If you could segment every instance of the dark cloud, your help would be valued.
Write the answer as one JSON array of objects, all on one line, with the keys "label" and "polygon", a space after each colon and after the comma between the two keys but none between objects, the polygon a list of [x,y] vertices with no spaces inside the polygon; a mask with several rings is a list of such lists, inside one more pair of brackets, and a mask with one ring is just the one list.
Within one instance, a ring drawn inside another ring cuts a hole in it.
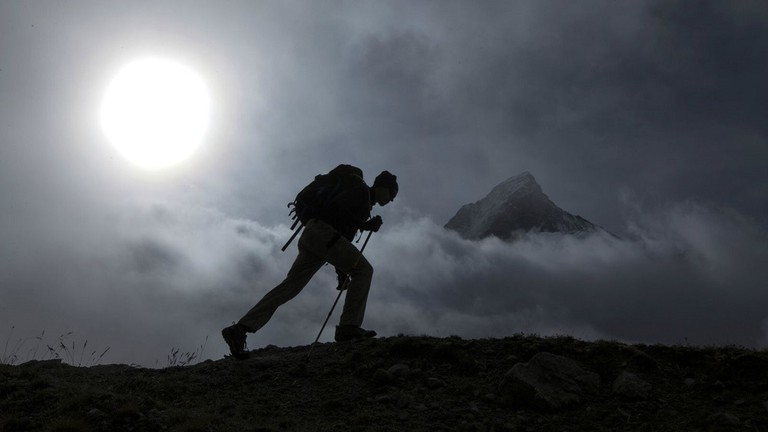
[{"label": "dark cloud", "polygon": [[[764,103],[758,102],[767,94],[763,77],[768,69],[765,57],[756,53],[766,52],[765,38],[758,37],[768,25],[764,15],[718,2],[705,2],[700,9],[679,2],[659,2],[636,7],[630,17],[614,9],[625,5],[608,6],[600,17],[575,13],[542,28],[538,43],[503,55],[489,56],[490,66],[480,71],[507,70],[508,79],[486,79],[487,86],[476,99],[484,112],[501,112],[508,136],[515,137],[520,150],[533,159],[545,179],[560,179],[544,187],[563,205],[614,224],[614,216],[592,206],[589,196],[599,196],[603,207],[615,192],[615,185],[649,191],[667,199],[693,198],[726,203],[764,219],[765,208],[753,198],[764,191],[765,127],[758,119],[766,116]],[[576,183],[566,187],[566,177]]]}]

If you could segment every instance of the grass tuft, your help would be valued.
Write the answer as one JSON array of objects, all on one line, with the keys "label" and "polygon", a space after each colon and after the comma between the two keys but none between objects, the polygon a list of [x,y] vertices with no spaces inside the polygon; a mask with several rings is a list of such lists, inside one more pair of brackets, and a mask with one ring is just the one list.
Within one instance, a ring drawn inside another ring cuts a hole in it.
[{"label": "grass tuft", "polygon": [[59,359],[73,366],[82,367],[91,367],[99,364],[110,349],[109,347],[99,353],[97,349],[87,354],[88,339],[78,349],[78,344],[71,331],[61,335],[51,344],[44,342],[45,330],[38,337],[14,340],[15,325],[11,329],[5,341],[2,356],[0,356],[0,364],[7,365],[16,365],[22,360],[19,354],[28,342],[33,341],[34,346],[30,347],[24,361],[41,360],[50,360]]},{"label": "grass tuft", "polygon": [[171,348],[171,352],[167,355],[167,367],[181,367],[194,364],[200,361],[203,355],[208,339],[208,335],[203,343],[193,352],[187,352],[181,353],[179,348]]},{"label": "grass tuft", "polygon": [[15,329],[15,326],[12,326],[8,336],[4,345],[3,355],[0,358],[0,364],[7,365],[12,365],[16,363],[18,359],[17,353],[21,348],[24,342],[21,338],[16,342],[12,343],[9,351],[9,344],[13,338],[13,333]]}]

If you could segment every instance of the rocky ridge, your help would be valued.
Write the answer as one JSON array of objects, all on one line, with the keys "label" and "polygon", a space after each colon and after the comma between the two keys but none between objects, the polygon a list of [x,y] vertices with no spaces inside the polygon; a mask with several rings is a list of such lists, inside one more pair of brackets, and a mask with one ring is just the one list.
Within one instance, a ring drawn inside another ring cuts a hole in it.
[{"label": "rocky ridge", "polygon": [[465,340],[457,337],[441,338],[400,336],[359,342],[285,348],[270,346],[255,351],[248,360],[223,359],[182,367],[147,369],[118,364],[80,368],[54,361],[33,361],[17,366],[0,365],[0,431],[483,431],[768,431],[768,352],[731,347],[698,348],[685,346],[631,345],[608,341],[586,342],[567,337],[540,338],[535,336],[517,335],[502,339]]},{"label": "rocky ridge", "polygon": [[542,232],[576,234],[593,233],[604,229],[579,216],[571,214],[560,208],[552,202],[529,172],[524,172],[499,184],[484,198],[474,203],[463,205],[452,219],[444,227],[459,233],[462,237],[473,240],[493,236],[506,240],[512,240],[526,232]]}]

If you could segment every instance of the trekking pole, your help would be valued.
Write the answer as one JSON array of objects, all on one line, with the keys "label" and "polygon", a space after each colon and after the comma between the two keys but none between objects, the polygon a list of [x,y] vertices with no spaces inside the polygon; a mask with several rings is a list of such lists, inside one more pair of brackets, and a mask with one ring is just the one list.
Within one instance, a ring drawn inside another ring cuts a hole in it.
[{"label": "trekking pole", "polygon": [[[328,314],[312,346],[313,346],[318,342],[331,315],[342,294],[346,289],[348,284],[350,280],[350,276],[348,274],[346,278],[339,291],[339,293],[336,298],[333,304],[331,309]],[[373,231],[369,231],[369,233],[361,249],[357,259],[352,268],[356,267],[368,242],[372,235]]]},{"label": "trekking pole", "polygon": [[[304,224],[301,224],[296,230],[287,242],[281,249],[284,252],[290,244],[299,233],[304,228]],[[294,226],[295,228],[295,223]]]}]

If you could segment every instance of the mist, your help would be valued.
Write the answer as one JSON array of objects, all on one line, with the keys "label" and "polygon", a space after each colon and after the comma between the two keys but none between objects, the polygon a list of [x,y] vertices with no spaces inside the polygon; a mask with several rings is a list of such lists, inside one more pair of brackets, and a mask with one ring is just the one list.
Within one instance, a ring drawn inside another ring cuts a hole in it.
[{"label": "mist", "polygon": [[[690,201],[647,210],[627,203],[627,229],[631,236],[622,239],[603,233],[581,236],[534,232],[511,244],[495,238],[469,242],[415,211],[405,209],[402,219],[374,234],[365,252],[376,270],[364,325],[377,330],[381,336],[407,334],[474,338],[507,336],[518,333],[569,335],[589,340],[607,339],[631,342],[709,345],[732,344],[756,348],[768,345],[768,316],[765,312],[768,249],[767,234],[759,225],[732,211],[722,211]],[[10,288],[1,312],[6,327],[17,323],[16,335],[38,336],[43,330],[51,337],[71,331],[78,341],[110,349],[108,360],[161,367],[172,347],[191,352],[205,346],[203,357],[219,358],[226,352],[219,330],[239,318],[284,277],[296,253],[294,244],[284,253],[279,249],[292,234],[286,225],[267,226],[253,220],[233,219],[214,209],[183,202],[144,201],[127,203],[85,235],[71,230],[76,239],[38,250],[35,268],[25,268],[23,260],[3,263],[2,285]],[[268,325],[248,339],[251,346],[311,344],[336,297],[334,271],[326,265],[297,298],[280,308]],[[330,342],[341,307],[335,311],[321,340]]]}]

